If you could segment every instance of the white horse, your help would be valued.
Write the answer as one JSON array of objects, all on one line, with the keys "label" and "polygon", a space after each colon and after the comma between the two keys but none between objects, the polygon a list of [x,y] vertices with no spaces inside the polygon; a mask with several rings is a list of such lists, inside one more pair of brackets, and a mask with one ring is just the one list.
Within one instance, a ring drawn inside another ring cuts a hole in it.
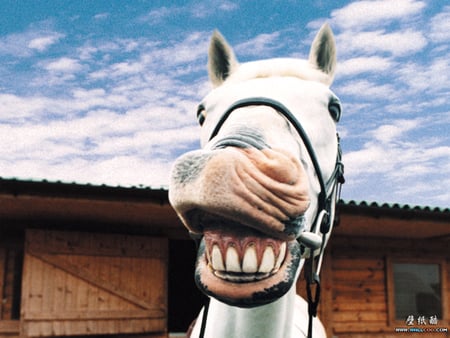
[{"label": "white horse", "polygon": [[[336,62],[335,44],[332,30],[325,23],[313,41],[308,60],[287,59],[273,59],[239,64],[232,49],[218,31],[213,34],[210,44],[208,66],[210,79],[214,88],[199,105],[197,116],[202,127],[201,138],[202,149],[190,152],[178,158],[173,167],[169,192],[170,201],[182,221],[191,233],[201,237],[196,266],[195,280],[199,288],[211,298],[207,314],[202,310],[192,331],[192,337],[233,338],[264,337],[271,338],[306,337],[308,329],[308,303],[296,295],[295,283],[306,259],[311,263],[311,283],[318,282],[317,277],[323,251],[330,233],[341,170],[339,143],[335,128],[341,112],[339,100],[329,88],[333,80]],[[311,327],[314,337],[325,337],[325,330],[316,317]]]}]

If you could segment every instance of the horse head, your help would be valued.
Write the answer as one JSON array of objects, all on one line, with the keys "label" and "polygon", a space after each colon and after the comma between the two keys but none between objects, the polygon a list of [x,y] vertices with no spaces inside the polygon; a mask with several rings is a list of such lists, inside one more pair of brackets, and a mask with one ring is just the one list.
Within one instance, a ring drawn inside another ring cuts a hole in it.
[{"label": "horse head", "polygon": [[168,198],[181,220],[190,232],[201,239],[198,251],[195,278],[198,287],[205,293],[227,304],[242,307],[251,307],[270,303],[284,295],[292,286],[298,275],[301,258],[322,251],[329,234],[327,227],[333,222],[336,191],[335,179],[339,170],[339,149],[336,126],[341,110],[340,101],[329,88],[333,80],[336,62],[335,44],[332,30],[325,24],[317,34],[312,44],[308,60],[289,59],[271,59],[239,64],[227,41],[217,31],[212,36],[209,51],[208,70],[213,89],[199,105],[197,115],[201,128],[201,150],[191,151],[178,158],[173,166]]}]

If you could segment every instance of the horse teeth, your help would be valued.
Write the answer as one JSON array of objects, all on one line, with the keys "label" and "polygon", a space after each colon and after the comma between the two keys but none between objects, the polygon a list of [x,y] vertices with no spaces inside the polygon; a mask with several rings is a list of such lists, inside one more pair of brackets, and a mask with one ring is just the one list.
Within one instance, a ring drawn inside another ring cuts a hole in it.
[{"label": "horse teeth", "polygon": [[225,268],[220,250],[220,248],[216,245],[214,245],[212,249],[211,256],[211,263],[214,270],[224,271],[226,269]]},{"label": "horse teeth", "polygon": [[267,273],[271,272],[274,268],[275,264],[275,256],[273,248],[271,246],[267,246],[265,250],[264,251],[262,259],[258,272],[263,273]]},{"label": "horse teeth", "polygon": [[257,254],[254,245],[251,245],[246,249],[242,265],[242,269],[244,273],[256,273],[258,270]]},{"label": "horse teeth", "polygon": [[235,272],[239,273],[242,272],[239,260],[239,256],[237,251],[234,247],[230,247],[227,249],[226,256],[226,271],[231,272]]},{"label": "horse teeth", "polygon": [[246,249],[241,262],[237,249],[233,246],[229,246],[224,258],[218,245],[213,245],[212,250],[208,254],[208,259],[214,271],[220,274],[224,272],[255,274],[263,274],[276,273],[282,265],[286,255],[287,249],[287,243],[281,243],[279,250],[279,254],[275,258],[275,252],[272,246],[268,245],[265,249],[262,256],[261,261],[258,268],[258,256],[255,244],[250,244]]},{"label": "horse teeth", "polygon": [[285,258],[286,254],[286,250],[287,246],[285,241],[284,243],[281,244],[280,249],[279,256],[278,254],[277,260],[275,265],[275,269],[279,269],[283,262]]}]

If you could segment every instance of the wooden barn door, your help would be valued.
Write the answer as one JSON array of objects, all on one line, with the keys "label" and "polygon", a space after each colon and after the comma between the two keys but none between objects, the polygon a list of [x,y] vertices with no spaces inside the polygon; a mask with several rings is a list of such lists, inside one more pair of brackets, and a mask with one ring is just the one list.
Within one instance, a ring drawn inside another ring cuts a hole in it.
[{"label": "wooden barn door", "polygon": [[21,331],[23,337],[34,337],[109,334],[126,334],[139,333],[146,337],[166,337],[167,313],[167,266],[168,244],[166,239],[158,238],[105,234],[28,230],[26,235],[21,312]]}]

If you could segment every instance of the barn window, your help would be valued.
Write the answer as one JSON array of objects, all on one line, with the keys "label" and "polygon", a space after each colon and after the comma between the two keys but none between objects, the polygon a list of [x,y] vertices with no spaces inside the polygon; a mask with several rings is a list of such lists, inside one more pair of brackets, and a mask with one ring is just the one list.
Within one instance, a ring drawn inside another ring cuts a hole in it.
[{"label": "barn window", "polygon": [[389,286],[391,290],[390,303],[390,316],[393,321],[401,321],[416,325],[425,324],[432,318],[437,319],[443,319],[443,290],[442,273],[443,265],[439,262],[424,262],[420,261],[416,262],[406,261],[391,261],[389,274],[390,280]]}]

